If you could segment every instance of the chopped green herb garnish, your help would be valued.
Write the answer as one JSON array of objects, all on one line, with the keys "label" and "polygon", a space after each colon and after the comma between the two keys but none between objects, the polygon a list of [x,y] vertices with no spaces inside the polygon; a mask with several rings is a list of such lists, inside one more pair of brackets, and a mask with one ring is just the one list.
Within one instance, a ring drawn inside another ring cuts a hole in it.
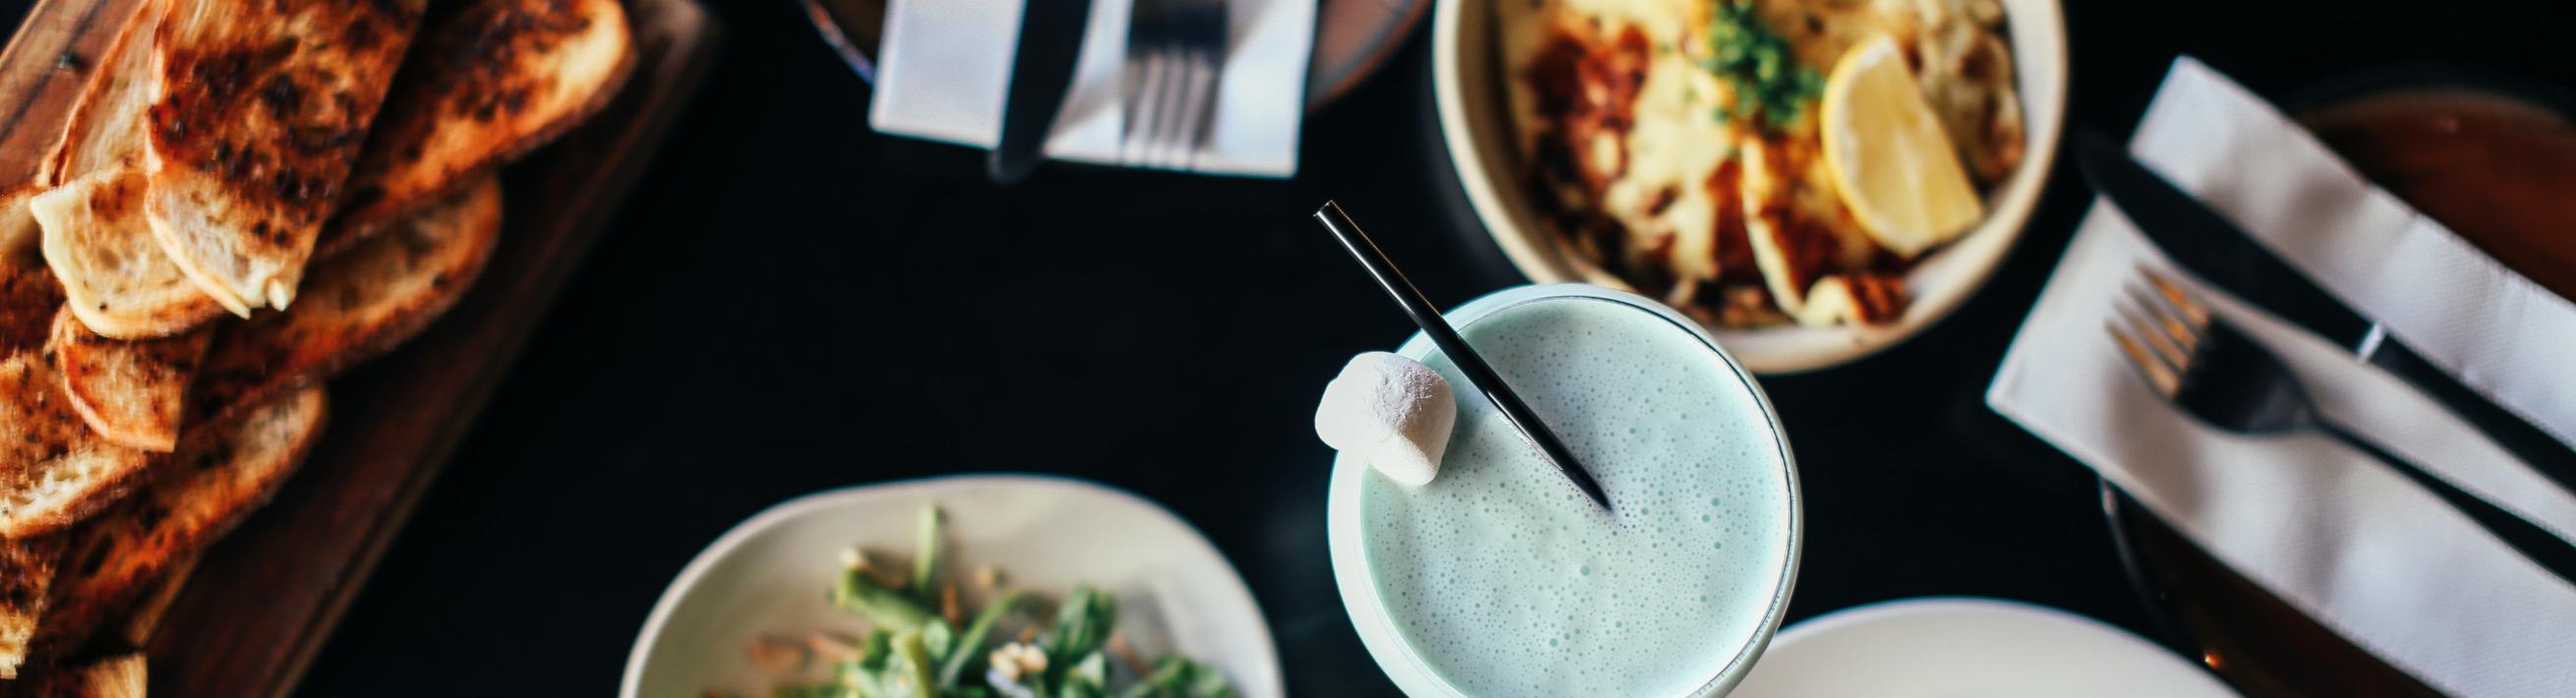
[{"label": "chopped green herb garnish", "polygon": [[1734,84],[1735,104],[1718,108],[1714,116],[1721,122],[1754,117],[1765,131],[1775,133],[1787,130],[1805,116],[1822,91],[1824,81],[1816,70],[1797,61],[1787,41],[1762,21],[1750,0],[1728,0],[1717,3],[1710,24],[1710,56],[1701,65],[1721,79]]}]

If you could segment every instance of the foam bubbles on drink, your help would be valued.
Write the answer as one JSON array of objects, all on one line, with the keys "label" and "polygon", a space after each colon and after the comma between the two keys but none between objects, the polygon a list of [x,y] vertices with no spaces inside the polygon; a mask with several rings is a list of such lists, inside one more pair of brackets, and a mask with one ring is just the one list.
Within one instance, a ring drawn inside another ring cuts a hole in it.
[{"label": "foam bubbles on drink", "polygon": [[[1371,476],[1363,495],[1367,555],[1394,624],[1421,657],[1449,682],[1471,695],[1684,695],[1726,666],[1760,625],[1786,560],[1786,480],[1767,425],[1753,397],[1696,337],[1657,316],[1623,304],[1587,299],[1553,299],[1508,308],[1471,323],[1463,332],[1593,472],[1611,498],[1615,514],[1603,514],[1552,468],[1483,400],[1464,396],[1441,479],[1408,491]],[[1445,358],[1426,362],[1465,385]]]}]

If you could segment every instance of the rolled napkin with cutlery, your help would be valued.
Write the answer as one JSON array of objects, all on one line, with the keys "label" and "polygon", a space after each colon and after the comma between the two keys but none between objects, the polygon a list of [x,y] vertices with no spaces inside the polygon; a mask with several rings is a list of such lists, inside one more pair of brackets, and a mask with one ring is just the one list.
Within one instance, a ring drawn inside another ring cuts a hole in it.
[{"label": "rolled napkin with cutlery", "polygon": [[[2352,447],[2317,434],[2267,437],[2222,433],[2166,402],[2133,369],[2110,333],[2143,269],[2174,278],[2222,318],[2275,353],[2300,376],[2323,414],[2446,482],[2568,540],[2576,529],[2576,497],[2414,386],[2327,337],[2205,283],[2177,261],[2201,250],[2162,251],[2140,230],[2153,216],[2131,217],[2107,201],[2096,203],[2017,336],[1988,394],[1989,406],[2097,471],[2232,569],[2374,655],[2446,693],[2471,696],[2575,695],[2576,586],[2538,566],[2436,494]],[[2364,180],[2315,139],[2263,101],[2195,60],[2178,60],[2129,145],[2136,158],[2209,205],[2350,308],[2477,392],[2555,433],[2565,434],[2576,376],[2563,362],[2563,348],[2576,344],[2576,307],[2529,282]]]},{"label": "rolled napkin with cutlery", "polygon": [[[1023,47],[1060,48],[1073,64],[1060,105],[1041,147],[1046,158],[1084,163],[1285,179],[1294,174],[1318,0],[1092,0],[1076,45],[1060,37],[1022,36],[1023,0],[893,0],[888,4],[870,117],[871,127],[883,132],[989,149],[1003,143],[1007,109],[1015,114],[1027,105],[1011,103],[1023,90],[1013,85],[1016,54]],[[1076,31],[1076,27],[1036,26],[1031,31]]]}]

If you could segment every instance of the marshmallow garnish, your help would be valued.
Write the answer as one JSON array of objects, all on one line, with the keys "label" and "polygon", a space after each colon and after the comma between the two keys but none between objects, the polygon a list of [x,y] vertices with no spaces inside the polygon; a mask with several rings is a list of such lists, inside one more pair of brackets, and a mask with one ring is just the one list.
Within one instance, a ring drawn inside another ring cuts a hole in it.
[{"label": "marshmallow garnish", "polygon": [[1428,484],[1436,475],[1456,418],[1457,406],[1449,383],[1436,371],[1419,362],[1392,353],[1373,352],[1356,355],[1327,386],[1314,421],[1319,438],[1336,449],[1359,458],[1395,482],[1411,487]]}]

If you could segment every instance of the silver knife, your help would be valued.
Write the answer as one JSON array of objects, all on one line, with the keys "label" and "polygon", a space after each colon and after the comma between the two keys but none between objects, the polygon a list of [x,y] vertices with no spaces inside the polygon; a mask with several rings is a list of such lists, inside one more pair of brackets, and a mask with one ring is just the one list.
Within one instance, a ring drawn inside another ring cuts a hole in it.
[{"label": "silver knife", "polygon": [[2096,132],[2078,133],[2077,160],[2085,178],[2178,265],[2223,290],[2349,350],[2361,360],[2403,380],[2441,404],[2536,471],[2567,489],[2576,490],[2576,450],[2546,431],[2467,386],[2283,260],[2235,224],[2131,157],[2123,147]]},{"label": "silver knife", "polygon": [[995,182],[1008,185],[1024,179],[1044,160],[1043,147],[1063,103],[1079,59],[1083,36],[1089,19],[1090,0],[1027,0],[1023,11],[1003,113],[1002,129],[998,143],[988,156],[988,173]]}]

